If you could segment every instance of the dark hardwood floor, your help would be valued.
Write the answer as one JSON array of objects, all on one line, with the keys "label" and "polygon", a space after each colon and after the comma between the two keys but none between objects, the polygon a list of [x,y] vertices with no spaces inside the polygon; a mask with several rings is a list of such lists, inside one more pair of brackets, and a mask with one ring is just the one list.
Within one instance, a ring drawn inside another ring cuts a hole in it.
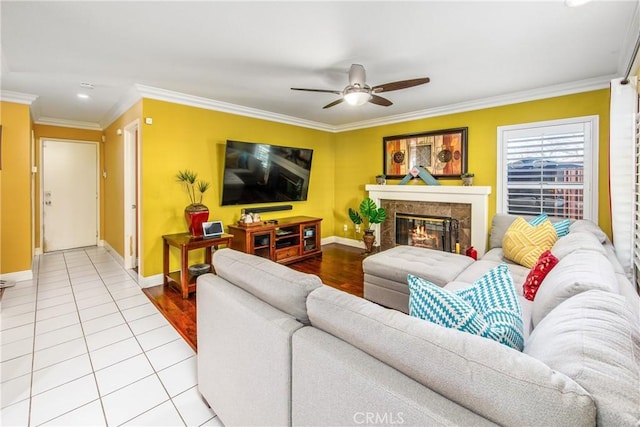
[{"label": "dark hardwood floor", "polygon": [[[290,268],[303,272],[318,275],[325,284],[358,296],[363,296],[363,280],[362,261],[365,256],[362,249],[336,244],[323,245],[323,257],[316,257],[289,265]],[[195,293],[191,294],[188,299],[182,299],[182,295],[173,288],[160,285],[143,289],[144,292],[155,305],[193,348],[197,351],[196,298]]]}]

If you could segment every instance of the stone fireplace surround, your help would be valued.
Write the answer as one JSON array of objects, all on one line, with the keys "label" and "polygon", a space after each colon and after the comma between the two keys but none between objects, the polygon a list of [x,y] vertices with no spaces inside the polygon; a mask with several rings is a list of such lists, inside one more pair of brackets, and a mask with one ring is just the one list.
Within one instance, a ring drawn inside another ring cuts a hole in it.
[{"label": "stone fireplace surround", "polygon": [[[477,251],[480,258],[487,250],[488,204],[489,194],[491,194],[491,186],[440,186],[418,185],[366,185],[365,189],[369,192],[369,196],[380,206],[385,207],[388,211],[388,217],[391,221],[387,220],[384,227],[380,226],[376,227],[376,241],[380,243],[382,249],[388,249],[394,245],[387,242],[388,238],[395,239],[395,212],[438,215],[454,217],[460,221],[460,237],[462,252],[470,243]],[[417,210],[411,211],[405,210],[413,207]],[[445,204],[439,208],[437,204]],[[444,212],[451,212],[450,216]],[[468,206],[464,209],[462,205]]]},{"label": "stone fireplace surround", "polygon": [[387,210],[388,220],[381,224],[380,231],[380,246],[382,250],[390,249],[395,246],[396,232],[396,214],[406,214],[453,218],[459,220],[459,241],[462,254],[470,245],[470,227],[471,205],[459,203],[438,203],[419,201],[408,201],[384,200],[381,201],[381,206]]}]

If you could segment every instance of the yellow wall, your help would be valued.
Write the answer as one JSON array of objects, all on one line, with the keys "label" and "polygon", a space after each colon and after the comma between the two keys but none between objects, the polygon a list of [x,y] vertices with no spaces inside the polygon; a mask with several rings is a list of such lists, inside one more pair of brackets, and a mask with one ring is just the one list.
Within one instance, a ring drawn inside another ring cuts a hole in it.
[{"label": "yellow wall", "polygon": [[[141,123],[142,111],[142,101],[139,101],[109,126],[104,131],[106,141],[102,144],[104,156],[104,170],[108,177],[102,179],[104,190],[104,239],[120,256],[124,257],[124,132],[124,128],[137,120]],[[141,141],[143,127],[139,123],[140,139]],[[121,135],[117,134],[118,129],[123,130]]]},{"label": "yellow wall", "polygon": [[[347,216],[347,207],[355,207],[366,194],[364,184],[375,183],[375,175],[382,173],[383,165],[382,137],[387,136],[461,127],[468,127],[468,171],[475,173],[474,185],[492,186],[489,217],[493,216],[496,210],[497,127],[531,122],[592,115],[599,115],[599,226],[611,236],[608,181],[609,119],[609,89],[589,92],[442,116],[340,133],[336,135],[336,169],[335,208],[336,212],[334,234],[341,237],[343,224],[348,224],[351,231],[352,225]],[[460,180],[440,180],[444,184],[460,185]],[[353,237],[352,230],[347,237]]]},{"label": "yellow wall", "polygon": [[[141,175],[142,243],[141,248],[142,276],[151,276],[162,272],[162,235],[187,231],[183,210],[190,202],[182,186],[176,182],[175,175],[180,170],[189,169],[198,173],[199,178],[212,184],[211,188],[205,195],[203,203],[209,207],[211,219],[222,220],[226,226],[239,220],[241,206],[220,206],[225,142],[229,139],[251,142],[258,142],[314,149],[313,162],[307,202],[291,202],[293,210],[262,214],[264,219],[286,216],[304,215],[324,218],[322,225],[322,236],[333,235],[334,228],[335,154],[333,141],[336,137],[331,133],[290,125],[154,100],[143,99],[143,118],[153,118],[153,125],[142,124],[143,131]],[[176,255],[172,254],[172,269],[177,268]]]},{"label": "yellow wall", "polygon": [[[41,138],[58,139],[62,140],[89,141],[99,144],[102,136],[102,131],[81,129],[47,125],[43,125],[33,124],[34,139],[36,145],[34,150],[35,158],[35,164],[37,167],[37,172],[35,178],[35,247],[40,248],[40,194],[41,172],[40,152],[41,144]],[[99,229],[101,237],[103,234],[103,218],[102,205],[103,199],[101,196],[100,203],[100,215],[101,223]],[[100,151],[100,167],[102,167],[103,157]],[[102,195],[104,190],[101,182],[100,189],[100,195]]]},{"label": "yellow wall", "polygon": [[0,273],[7,273],[27,271],[31,269],[32,257],[31,198],[31,123],[29,109],[29,105],[7,102],[0,102],[0,123],[2,127],[0,159],[1,163],[0,180]]}]

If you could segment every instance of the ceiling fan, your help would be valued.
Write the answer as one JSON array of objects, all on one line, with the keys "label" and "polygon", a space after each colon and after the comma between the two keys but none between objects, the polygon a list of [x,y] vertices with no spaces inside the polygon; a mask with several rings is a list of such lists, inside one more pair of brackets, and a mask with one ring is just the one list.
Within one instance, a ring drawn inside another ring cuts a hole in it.
[{"label": "ceiling fan", "polygon": [[352,64],[349,71],[349,83],[342,91],[334,90],[317,89],[295,88],[290,89],[295,90],[328,93],[332,93],[343,96],[342,97],[324,106],[324,109],[332,107],[345,101],[349,104],[358,106],[370,102],[377,105],[386,106],[394,104],[387,99],[377,95],[379,93],[408,88],[427,83],[431,80],[428,77],[405,80],[388,83],[371,87],[366,84],[366,72],[363,66],[359,64]]}]

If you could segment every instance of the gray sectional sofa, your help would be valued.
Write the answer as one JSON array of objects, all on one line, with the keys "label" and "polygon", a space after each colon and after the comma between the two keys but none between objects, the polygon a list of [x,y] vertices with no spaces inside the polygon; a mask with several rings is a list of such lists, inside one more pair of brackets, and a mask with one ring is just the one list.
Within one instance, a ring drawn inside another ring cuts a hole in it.
[{"label": "gray sectional sofa", "polygon": [[[216,251],[213,258],[216,273],[198,277],[198,388],[225,425],[313,425],[324,426],[363,425],[524,425],[557,426],[573,425],[636,426],[640,421],[640,365],[639,298],[622,272],[610,243],[596,226],[581,221],[553,247],[560,261],[545,279],[533,303],[523,306],[525,324],[529,324],[523,352],[481,337],[440,326],[403,313],[323,285],[317,276],[301,273],[268,260],[227,249]],[[456,289],[467,286],[501,259],[498,233],[504,233],[510,218],[496,217],[491,231],[492,248],[481,261],[469,262],[458,275],[441,285]],[[515,281],[522,284],[524,271],[510,263]]]}]

